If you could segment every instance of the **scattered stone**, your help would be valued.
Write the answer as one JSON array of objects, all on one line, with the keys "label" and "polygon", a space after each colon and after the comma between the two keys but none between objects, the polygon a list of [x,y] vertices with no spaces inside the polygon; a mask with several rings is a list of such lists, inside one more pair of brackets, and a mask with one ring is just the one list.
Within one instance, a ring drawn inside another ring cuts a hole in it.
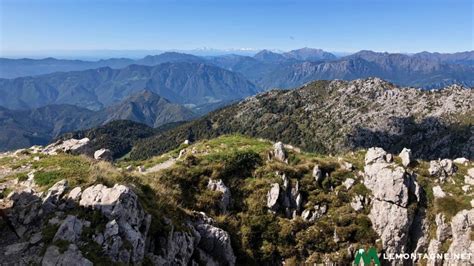
[{"label": "scattered stone", "polygon": [[343,183],[343,184],[346,188],[348,190],[352,187],[355,182],[355,180],[351,178],[347,178]]},{"label": "scattered stone", "polygon": [[109,161],[109,162],[113,160],[112,152],[108,149],[103,148],[94,152],[94,158],[97,160]]},{"label": "scattered stone", "polygon": [[442,198],[446,196],[445,192],[442,189],[439,185],[432,187],[434,197],[437,198]]},{"label": "scattered stone", "polygon": [[137,170],[139,173],[144,173],[146,171],[144,166],[139,166],[138,165]]},{"label": "scattered stone", "polygon": [[210,190],[214,191],[218,191],[222,193],[221,199],[219,203],[219,206],[221,210],[221,212],[226,213],[230,203],[231,198],[231,194],[230,189],[226,186],[225,185],[221,179],[217,180],[209,179],[209,181],[207,187]]},{"label": "scattered stone", "polygon": [[278,200],[280,196],[280,187],[278,183],[273,183],[275,184],[272,184],[271,188],[267,195],[267,207],[272,211],[276,211],[278,207]]},{"label": "scattered stone", "polygon": [[341,158],[338,158],[339,163],[341,168],[342,169],[346,171],[352,171],[354,168],[353,164],[350,163],[345,161]]},{"label": "scattered stone", "polygon": [[312,174],[316,182],[316,183],[320,183],[322,181],[323,177],[322,171],[321,170],[319,166],[320,165],[315,165],[313,169]]},{"label": "scattered stone", "polygon": [[456,172],[457,168],[454,164],[452,160],[446,159],[442,159],[444,160],[437,160],[430,161],[430,166],[428,170],[429,174],[432,176],[438,177],[441,183],[445,181],[447,177],[452,175]]},{"label": "scattered stone", "polygon": [[400,152],[399,157],[401,158],[403,166],[406,167],[410,165],[411,161],[412,154],[411,149],[403,148],[404,149]]},{"label": "scattered stone", "polygon": [[32,159],[35,161],[39,161],[40,159],[40,157],[38,156],[36,156]]},{"label": "scattered stone", "polygon": [[275,159],[280,161],[282,162],[286,162],[287,164],[287,157],[286,152],[284,148],[284,146],[282,142],[278,142],[274,144],[274,151],[273,149]]},{"label": "scattered stone", "polygon": [[364,207],[363,203],[364,201],[364,197],[361,195],[356,195],[352,200],[350,204],[353,209],[358,212],[359,211],[361,211]]},{"label": "scattered stone", "polygon": [[178,156],[178,160],[179,159],[183,158],[186,153],[187,150],[186,149],[182,149],[182,151],[181,149]]},{"label": "scattered stone", "polygon": [[188,145],[190,145],[191,142],[190,141],[186,139],[183,143],[183,144]]},{"label": "scattered stone", "polygon": [[308,222],[313,222],[321,218],[327,211],[327,205],[316,205],[311,209],[307,209],[303,211],[301,215],[302,219]]},{"label": "scattered stone", "polygon": [[72,139],[61,141],[51,144],[44,148],[42,152],[45,154],[52,155],[57,155],[59,151],[60,152],[72,152],[77,151],[83,148],[88,144],[90,140],[88,138],[84,138],[79,140],[77,139]]},{"label": "scattered stone", "polygon": [[454,163],[464,165],[468,165],[466,164],[470,161],[469,160],[463,157],[459,158],[457,158],[453,160]]},{"label": "scattered stone", "polygon": [[461,187],[463,191],[463,192],[468,193],[470,190],[471,186],[469,185],[465,185]]}]

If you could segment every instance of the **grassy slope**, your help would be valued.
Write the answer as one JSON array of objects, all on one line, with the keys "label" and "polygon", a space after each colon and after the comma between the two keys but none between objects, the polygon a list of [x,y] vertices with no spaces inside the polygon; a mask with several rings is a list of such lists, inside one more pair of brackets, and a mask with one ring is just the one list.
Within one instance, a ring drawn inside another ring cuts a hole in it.
[{"label": "grassy slope", "polygon": [[[33,161],[33,155],[22,155],[20,159],[4,158],[0,159],[0,164],[6,167],[18,167],[29,163],[37,170],[36,183],[45,189],[64,177],[70,182],[71,188],[77,185],[84,187],[96,183],[103,183],[110,185],[121,183],[131,185],[141,199],[143,206],[154,216],[150,234],[161,234],[168,229],[161,218],[165,216],[172,219],[179,229],[181,223],[192,210],[205,212],[216,220],[218,225],[231,234],[232,244],[239,263],[246,264],[271,263],[285,259],[289,262],[300,261],[309,257],[309,261],[320,262],[326,257],[336,262],[344,263],[351,262],[346,250],[350,244],[355,244],[356,248],[376,245],[377,234],[371,229],[371,223],[367,216],[368,209],[358,214],[348,205],[355,194],[368,194],[356,173],[363,170],[363,161],[365,152],[361,151],[342,156],[344,160],[353,163],[357,170],[350,172],[341,169],[337,157],[289,151],[289,164],[266,160],[266,153],[273,148],[271,142],[237,135],[226,135],[214,139],[201,141],[186,147],[187,155],[170,168],[159,172],[146,175],[125,172],[108,163],[98,162],[85,157],[62,154],[57,156],[41,156],[40,161]],[[301,192],[308,208],[316,204],[327,204],[329,208],[327,214],[313,224],[305,222],[301,219],[290,220],[282,216],[268,213],[266,206],[266,196],[271,184],[282,180],[274,172],[284,172],[294,182],[299,179]],[[435,180],[427,175],[428,163],[422,162],[411,169],[417,173],[417,179],[427,192],[429,216],[433,218],[437,212],[445,212],[449,218],[460,209],[469,208],[469,201],[474,198],[460,191],[467,168],[462,166],[454,178],[457,184],[447,183],[442,185],[444,191],[453,195],[441,200],[433,201],[431,190]],[[220,179],[231,189],[232,201],[229,214],[219,214],[217,203],[220,196],[219,192],[213,192],[206,189],[209,178]],[[133,161],[134,165],[152,165],[178,155],[178,149],[158,157],[154,157],[145,161]],[[319,184],[315,183],[310,170],[318,163],[324,171],[331,176]],[[341,184],[348,177],[356,179],[356,184],[348,191]],[[5,178],[17,177],[25,180],[26,172]],[[90,256],[100,260],[100,254],[89,251]],[[335,231],[341,240],[337,243],[332,240]],[[126,163],[118,163],[119,168]]]}]

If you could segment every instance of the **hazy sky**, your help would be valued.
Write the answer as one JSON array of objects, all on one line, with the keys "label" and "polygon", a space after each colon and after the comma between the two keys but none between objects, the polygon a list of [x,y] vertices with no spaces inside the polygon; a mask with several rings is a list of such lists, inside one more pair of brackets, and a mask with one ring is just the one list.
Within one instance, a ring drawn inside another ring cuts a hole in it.
[{"label": "hazy sky", "polygon": [[78,50],[113,49],[119,50],[136,49],[190,49],[208,47],[220,49],[235,48],[263,48],[287,50],[307,46],[333,51],[354,51],[369,49],[378,51],[407,52],[431,51],[448,52],[473,50],[474,21],[473,0],[328,0],[324,1],[256,0],[219,0],[157,1],[137,0],[0,0],[0,52],[5,55],[13,51]]}]

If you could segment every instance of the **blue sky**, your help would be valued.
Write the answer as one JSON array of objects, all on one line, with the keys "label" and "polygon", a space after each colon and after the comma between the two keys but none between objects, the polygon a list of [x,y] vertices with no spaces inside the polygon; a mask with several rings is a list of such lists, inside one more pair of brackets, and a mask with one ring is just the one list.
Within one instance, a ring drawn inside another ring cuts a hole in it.
[{"label": "blue sky", "polygon": [[155,50],[175,49],[186,50],[205,47],[220,49],[236,48],[271,49],[288,50],[301,47],[313,47],[333,51],[345,51],[350,52],[366,49],[378,51],[401,52],[437,51],[446,52],[473,50],[473,0],[328,0],[324,1],[246,0],[236,1],[226,0],[162,1],[134,0],[0,0],[0,50],[3,55],[14,52],[36,51],[113,49],[118,50],[147,49]]}]

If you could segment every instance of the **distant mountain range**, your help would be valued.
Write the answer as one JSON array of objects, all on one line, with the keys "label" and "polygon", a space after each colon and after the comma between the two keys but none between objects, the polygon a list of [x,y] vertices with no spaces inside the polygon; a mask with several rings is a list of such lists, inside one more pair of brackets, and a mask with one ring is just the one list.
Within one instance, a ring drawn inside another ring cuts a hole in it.
[{"label": "distant mountain range", "polygon": [[[255,85],[245,79],[242,75],[215,66],[199,63],[178,62],[174,63],[165,63],[153,66],[131,65],[121,69],[114,69],[106,67],[81,71],[61,72],[31,77],[24,77],[13,79],[0,79],[0,105],[10,109],[31,109],[53,104],[69,104],[94,110],[98,110],[112,105],[145,88],[175,103],[197,106],[231,101],[255,94],[259,91]],[[149,57],[148,62],[157,60]]]},{"label": "distant mountain range", "polygon": [[278,53],[268,50],[262,50],[253,56],[235,55],[209,56],[205,57],[173,52],[169,52],[136,60],[121,58],[96,61],[62,60],[48,58],[40,60],[22,59],[0,59],[0,78],[10,78],[28,76],[63,71],[82,70],[106,67],[121,69],[133,64],[139,65],[152,66],[164,63],[176,63],[180,62],[193,63],[200,63],[217,66],[233,72],[237,72],[261,89],[280,88],[292,88],[317,79],[342,79],[349,80],[374,76],[379,77],[403,86],[412,86],[426,88],[439,88],[456,82],[468,86],[474,86],[474,51],[463,52],[448,54],[423,52],[409,55],[397,53],[381,53],[369,51],[361,51],[351,55],[339,58],[332,54],[321,49],[303,48],[283,53]]},{"label": "distant mountain range", "polygon": [[181,105],[171,103],[167,100],[149,91],[144,90],[133,95],[121,102],[99,111],[94,111],[72,105],[49,105],[44,107],[28,110],[21,110],[15,111],[0,107],[0,151],[24,147],[28,147],[36,144],[41,145],[46,144],[56,137],[64,133],[95,127],[117,120],[129,120],[147,125],[151,127],[157,127],[169,123],[190,120],[196,117],[196,114]]},{"label": "distant mountain range", "polygon": [[96,61],[64,60],[49,58],[40,60],[22,59],[0,59],[0,76],[17,78],[0,79],[0,149],[24,147],[36,143],[42,144],[63,133],[97,126],[115,120],[130,120],[156,127],[171,122],[189,120],[248,97],[273,88],[286,89],[298,87],[316,80],[352,80],[360,78],[379,77],[398,85],[425,88],[442,88],[455,83],[469,87],[474,86],[474,51],[451,54],[430,53],[424,52],[410,55],[364,51],[338,58],[332,54],[319,49],[303,48],[283,53],[263,50],[253,56],[229,55],[207,57],[171,52],[135,60],[123,58]]}]

